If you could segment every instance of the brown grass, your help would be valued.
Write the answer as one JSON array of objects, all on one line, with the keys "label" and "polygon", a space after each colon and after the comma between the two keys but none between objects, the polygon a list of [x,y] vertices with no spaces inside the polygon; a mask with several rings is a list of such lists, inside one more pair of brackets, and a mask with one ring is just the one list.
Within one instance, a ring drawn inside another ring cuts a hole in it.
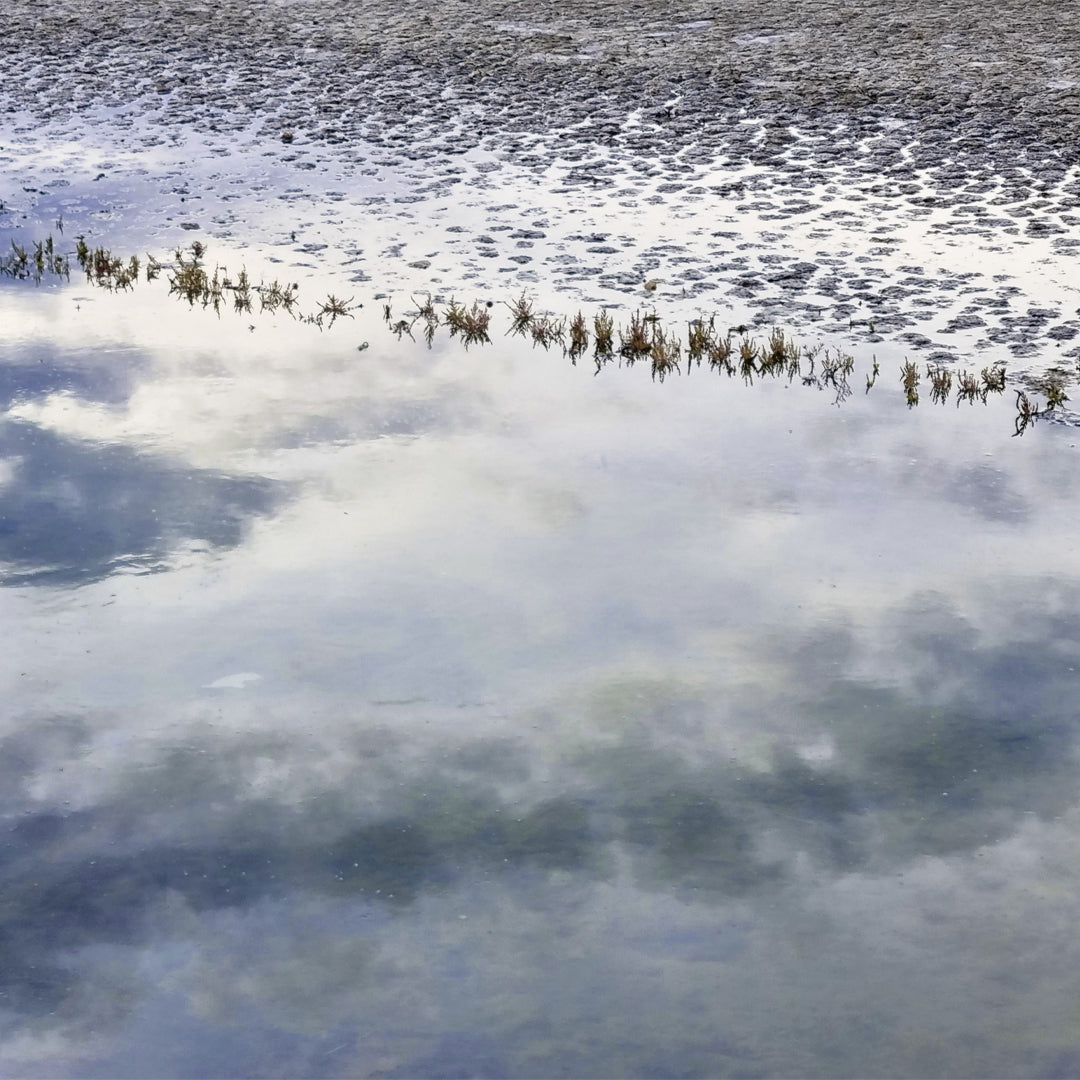
[{"label": "brown grass", "polygon": [[912,361],[906,361],[901,369],[901,377],[907,404],[909,408],[916,406],[919,402],[919,396],[918,385],[920,377],[917,365]]},{"label": "brown grass", "polygon": [[529,328],[533,318],[533,304],[523,292],[513,303],[505,303],[511,312],[512,319],[511,332],[522,336]]},{"label": "brown grass", "polygon": [[460,336],[465,346],[477,343],[490,343],[488,331],[490,320],[490,311],[475,301],[469,310],[457,302],[452,300],[444,312],[444,321],[449,328],[452,336]]},{"label": "brown grass", "polygon": [[589,335],[584,314],[579,310],[569,324],[570,340],[569,355],[572,361],[576,363],[576,359],[588,348]]},{"label": "brown grass", "polygon": [[953,378],[951,370],[941,365],[933,366],[927,365],[927,375],[931,383],[931,397],[932,401],[943,404],[949,399]]},{"label": "brown grass", "polygon": [[613,353],[613,320],[611,315],[605,310],[594,315],[593,326],[594,354],[598,356],[604,355],[609,356]]},{"label": "brown grass", "polygon": [[652,345],[651,324],[654,320],[638,311],[632,314],[628,331],[619,330],[620,344],[620,351],[622,355],[632,362],[637,359],[648,355],[651,351]]},{"label": "brown grass", "polygon": [[681,344],[677,337],[667,335],[658,324],[654,326],[649,355],[651,359],[652,378],[661,382],[673,371],[680,371],[679,362],[681,351]]}]

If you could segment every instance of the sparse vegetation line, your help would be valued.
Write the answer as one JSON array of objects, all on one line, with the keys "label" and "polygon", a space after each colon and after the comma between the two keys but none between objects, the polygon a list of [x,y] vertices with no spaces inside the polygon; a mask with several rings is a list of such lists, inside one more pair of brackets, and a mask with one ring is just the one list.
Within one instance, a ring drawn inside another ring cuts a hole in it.
[{"label": "sparse vegetation line", "polygon": [[[750,335],[746,326],[718,330],[715,315],[689,321],[684,339],[680,332],[664,326],[656,310],[631,312],[628,324],[619,327],[608,309],[595,313],[590,321],[580,309],[570,318],[538,310],[524,293],[505,304],[511,314],[510,334],[530,337],[535,347],[559,346],[574,364],[588,351],[590,340],[597,374],[614,361],[627,368],[648,359],[653,379],[661,383],[672,374],[688,374],[705,360],[710,370],[754,384],[755,379],[786,377],[788,382],[831,392],[837,405],[851,396],[855,359],[839,349],[801,345],[777,326],[762,344]],[[73,253],[60,252],[52,235],[28,248],[11,240],[11,251],[0,256],[0,276],[39,284],[48,277],[70,280],[72,254],[92,285],[112,291],[130,291],[141,278],[150,283],[165,273],[171,295],[218,313],[228,306],[238,313],[253,314],[256,298],[259,314],[280,312],[324,330],[363,305],[331,294],[307,314],[299,308],[299,284],[275,281],[252,284],[244,267],[234,276],[220,264],[207,271],[205,243],[197,241],[163,261],[148,255],[144,264],[135,254],[124,259],[101,247],[91,248],[80,235]],[[413,296],[414,309],[394,322],[391,302],[383,302],[383,319],[400,340],[420,322],[429,348],[440,325],[466,346],[491,343],[492,302],[466,305],[452,298],[439,313],[429,293],[422,301]],[[979,371],[956,371],[940,363],[926,365],[931,401],[942,405],[955,396],[956,404],[986,402],[990,394],[1002,394],[1008,386],[1005,365],[998,362]],[[1020,435],[1039,419],[1056,413],[1069,400],[1065,387],[1080,377],[1080,371],[1056,370],[1014,388],[1017,396],[1015,434]],[[904,360],[899,379],[909,408],[919,405],[922,373],[914,361]],[[880,368],[876,356],[866,382],[867,393],[876,385]],[[1040,408],[1027,391],[1042,393],[1046,401]]]}]

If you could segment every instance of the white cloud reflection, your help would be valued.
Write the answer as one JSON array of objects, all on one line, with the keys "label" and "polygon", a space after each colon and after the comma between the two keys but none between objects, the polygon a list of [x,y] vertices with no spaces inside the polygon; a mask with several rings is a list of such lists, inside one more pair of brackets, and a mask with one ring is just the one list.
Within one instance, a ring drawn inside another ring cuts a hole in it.
[{"label": "white cloud reflection", "polygon": [[[14,631],[0,657],[6,809],[3,1067],[23,1075],[173,1073],[472,1075],[972,1073],[1067,1072],[1077,1058],[1066,1001],[1074,990],[1075,702],[1080,569],[1072,542],[1075,462],[1068,429],[1046,426],[1013,440],[1010,404],[907,411],[893,389],[834,406],[826,394],[780,383],[747,387],[702,373],[654,385],[645,369],[592,371],[508,339],[481,350],[399,348],[373,320],[320,335],[222,329],[173,305],[104,297],[94,363],[107,370],[109,319],[133,311],[114,362],[139,361],[96,398],[93,380],[24,394],[3,423],[25,437],[0,500],[23,493],[71,508],[43,479],[69,484],[86,528],[107,523],[113,555],[155,552],[157,574],[109,573],[0,589],[0,619]],[[27,306],[20,333],[72,370],[90,362],[77,337],[50,339],[64,293]],[[281,493],[235,504],[235,530],[206,538],[194,510],[230,488]],[[176,481],[170,529],[133,530],[169,488]],[[85,571],[87,542],[72,530],[65,563]],[[81,485],[60,452],[91,462]]]}]

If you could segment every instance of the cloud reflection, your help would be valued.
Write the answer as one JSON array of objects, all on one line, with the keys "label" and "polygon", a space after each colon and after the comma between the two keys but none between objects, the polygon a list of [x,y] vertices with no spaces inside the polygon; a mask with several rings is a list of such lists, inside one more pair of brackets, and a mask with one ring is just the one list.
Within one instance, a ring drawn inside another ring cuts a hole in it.
[{"label": "cloud reflection", "polygon": [[24,422],[0,420],[0,460],[8,463],[0,489],[0,583],[11,586],[31,584],[75,585],[97,580],[119,571],[151,572],[167,568],[170,556],[183,544],[200,541],[215,549],[238,545],[251,518],[272,513],[287,495],[284,486],[259,477],[241,477],[192,467],[128,447],[76,441]]},{"label": "cloud reflection", "polygon": [[[119,366],[97,367],[81,362],[82,357],[63,364],[57,362],[56,350],[26,342],[19,346],[17,363],[0,361],[0,411],[5,411],[17,402],[45,399],[53,394],[66,393],[83,400],[115,404],[127,399],[133,383],[131,369]],[[138,364],[142,353],[133,349],[126,351],[124,358],[131,366]]]},{"label": "cloud reflection", "polygon": [[[433,912],[467,891],[472,913],[514,936],[512,910],[526,927],[536,904],[556,924],[558,904],[591,905],[603,890],[620,888],[620,911],[675,901],[691,941],[702,947],[700,919],[687,910],[795,903],[810,885],[906,871],[929,857],[965,858],[1009,838],[1033,820],[1059,819],[1075,806],[1076,672],[1066,661],[1080,654],[1080,587],[1047,580],[1015,592],[999,589],[994,602],[1012,605],[1011,633],[1001,641],[989,640],[938,597],[922,594],[892,614],[883,637],[908,674],[905,682],[854,674],[867,647],[833,627],[847,674],[822,665],[809,643],[828,638],[819,631],[771,647],[784,678],[765,684],[690,689],[675,683],[612,679],[595,687],[571,722],[579,736],[557,746],[520,737],[460,738],[435,754],[409,755],[400,737],[350,738],[318,751],[299,734],[200,736],[119,771],[97,802],[74,810],[40,803],[32,795],[43,771],[92,769],[93,747],[110,723],[59,718],[30,725],[0,745],[10,826],[2,853],[3,897],[0,980],[6,1010],[45,1019],[95,978],[96,950],[105,945],[164,950],[175,935],[234,934],[251,917],[282,942],[304,906],[339,912],[313,930],[326,964],[302,965],[308,989],[345,978],[334,964],[335,938],[351,965],[347,994],[380,996],[372,980],[389,980],[395,994],[413,983],[393,914],[431,935]],[[246,981],[216,971],[210,993],[285,1000],[260,979],[296,979],[297,967],[280,956],[274,963],[254,957]],[[768,738],[751,761],[712,741],[729,719],[754,724],[757,713],[773,715]],[[518,1071],[509,1030],[470,1050],[444,1031],[445,1051]],[[649,951],[651,937],[675,933],[675,925],[636,925],[626,941],[605,931],[603,946]],[[592,951],[600,943],[550,941],[546,950],[557,965],[574,964],[568,949]],[[401,1072],[428,1075],[427,1050],[403,1059]],[[338,779],[317,784],[320,751],[338,764]],[[432,969],[437,993],[454,995],[458,977]],[[461,954],[462,973],[496,961],[485,954]],[[275,763],[277,786],[259,782],[260,761]],[[689,1020],[667,1014],[676,1042]],[[196,920],[162,917],[178,904]]]}]

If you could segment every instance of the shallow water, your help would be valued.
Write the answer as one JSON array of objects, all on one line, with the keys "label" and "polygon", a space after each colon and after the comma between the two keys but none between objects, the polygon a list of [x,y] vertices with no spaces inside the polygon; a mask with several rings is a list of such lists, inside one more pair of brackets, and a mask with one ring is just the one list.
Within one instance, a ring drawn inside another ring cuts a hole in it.
[{"label": "shallow water", "polygon": [[[1017,393],[1077,392],[1077,124],[1069,12],[1016,4],[812,5],[731,2],[702,20],[662,3],[502,9],[466,4],[159,5],[143,13],[72,0],[8,0],[0,126],[0,765],[0,1074],[16,1076],[1077,1076],[1077,950],[1078,439],[1071,402],[1023,427]],[[775,323],[818,352],[816,375],[729,377],[696,365],[654,379],[648,361],[595,364],[508,334],[507,302],[523,292],[560,316],[649,306],[683,334],[699,315],[764,338]],[[190,309],[160,280],[114,294],[85,280],[10,281],[8,245],[51,236],[142,256],[207,242],[207,261],[301,287],[296,313]],[[391,332],[427,292],[493,305],[491,344]],[[958,401],[960,372],[1008,364],[1008,390]],[[361,305],[322,329],[307,321],[327,292]],[[918,407],[907,407],[900,368],[910,358],[921,372]],[[823,379],[823,360],[852,352],[850,382]],[[946,404],[933,400],[928,363],[954,376]]]},{"label": "shallow water", "polygon": [[117,295],[82,284],[1,290],[0,505],[4,809],[0,1062],[11,1076],[1070,1075],[1080,1067],[1075,1020],[1080,819],[1076,753],[1080,651],[1077,438],[1073,426],[1041,421],[1014,438],[1013,394],[907,409],[897,375],[903,355],[880,350],[881,381],[867,394],[856,370],[850,398],[784,378],[744,382],[700,370],[654,382],[646,365],[594,367],[505,335],[506,310],[489,346],[394,338],[371,305],[321,331],[290,318],[190,310],[161,287]]}]

